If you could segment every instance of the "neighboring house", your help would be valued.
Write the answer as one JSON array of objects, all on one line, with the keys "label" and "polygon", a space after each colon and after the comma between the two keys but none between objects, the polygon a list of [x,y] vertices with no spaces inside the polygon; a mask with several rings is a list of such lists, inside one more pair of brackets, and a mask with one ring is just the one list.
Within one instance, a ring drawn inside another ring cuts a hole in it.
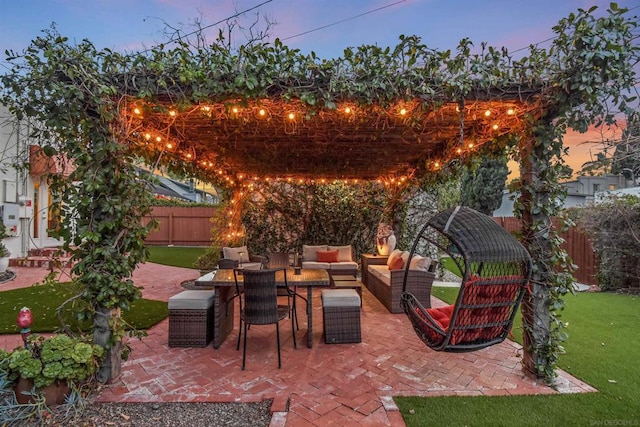
[{"label": "neighboring house", "polygon": [[[2,218],[9,235],[5,242],[13,258],[27,256],[30,249],[60,246],[61,242],[48,234],[47,230],[55,224],[57,219],[50,209],[52,197],[44,175],[47,169],[60,168],[60,164],[53,161],[45,161],[44,157],[38,155],[38,150],[33,141],[29,139],[30,127],[29,122],[19,122],[13,117],[5,106],[0,105],[0,197]],[[29,163],[31,168],[16,168],[15,165],[24,165]],[[65,173],[61,168],[59,173]]]},{"label": "neighboring house", "polygon": [[632,195],[635,196],[640,197],[640,185],[635,187],[627,188],[617,190],[609,191],[604,191],[598,192],[594,194],[594,203],[600,203],[607,200],[609,197],[616,196]]},{"label": "neighboring house", "polygon": [[[52,171],[66,175],[70,169],[64,162],[49,158],[41,154],[38,144],[29,137],[31,131],[29,122],[18,122],[5,106],[0,105],[0,211],[9,236],[4,242],[11,253],[11,258],[21,258],[29,255],[30,250],[60,246],[63,242],[50,236],[47,230],[55,228],[58,218],[51,208],[53,198],[46,180],[46,175]],[[153,190],[157,197],[182,200],[191,202],[218,203],[218,195],[197,188],[191,183],[185,183],[165,177],[158,176],[159,181]],[[16,168],[17,164],[29,167]]]},{"label": "neighboring house", "polygon": [[[217,194],[203,190],[197,189],[193,180],[186,182],[180,181],[160,175],[154,174],[157,183],[153,186],[152,191],[156,198],[179,200],[186,202],[190,202],[216,204],[220,201]],[[137,168],[140,174],[145,173],[150,175],[151,172],[141,168]]]},{"label": "neighboring house", "polygon": [[[622,175],[607,174],[603,176],[579,176],[576,180],[568,181],[562,184],[567,190],[567,195],[564,201],[564,208],[577,207],[584,206],[595,201],[596,194],[613,192],[623,189],[629,189],[638,188],[633,180],[628,180]],[[493,216],[500,217],[509,217],[513,216],[513,209],[514,201],[510,200],[508,191],[506,189],[503,193],[501,206],[493,212]]]}]

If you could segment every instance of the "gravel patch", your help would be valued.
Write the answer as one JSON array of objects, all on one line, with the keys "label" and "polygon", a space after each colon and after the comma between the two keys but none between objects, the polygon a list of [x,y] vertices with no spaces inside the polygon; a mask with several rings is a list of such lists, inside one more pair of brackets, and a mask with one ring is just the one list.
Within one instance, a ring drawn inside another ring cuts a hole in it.
[{"label": "gravel patch", "polygon": [[237,427],[252,426],[269,426],[271,418],[270,409],[272,401],[267,400],[257,403],[90,403],[80,412],[70,415],[62,412],[62,407],[45,416],[42,420],[33,419],[17,424],[21,426],[75,426],[92,427],[115,426],[119,427],[130,426],[140,427],[221,426]]}]

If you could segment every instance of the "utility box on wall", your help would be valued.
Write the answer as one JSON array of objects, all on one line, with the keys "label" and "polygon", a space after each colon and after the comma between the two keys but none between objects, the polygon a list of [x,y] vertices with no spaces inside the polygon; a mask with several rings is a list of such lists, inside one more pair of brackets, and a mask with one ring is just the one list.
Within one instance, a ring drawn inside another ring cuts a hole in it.
[{"label": "utility box on wall", "polygon": [[6,234],[9,236],[18,236],[19,214],[19,205],[12,203],[4,203],[1,208],[1,217],[6,230]]},{"label": "utility box on wall", "polygon": [[20,209],[19,217],[21,218],[25,218],[29,219],[33,217],[34,211],[33,204],[33,200],[27,198],[23,196],[19,196],[19,211]]}]

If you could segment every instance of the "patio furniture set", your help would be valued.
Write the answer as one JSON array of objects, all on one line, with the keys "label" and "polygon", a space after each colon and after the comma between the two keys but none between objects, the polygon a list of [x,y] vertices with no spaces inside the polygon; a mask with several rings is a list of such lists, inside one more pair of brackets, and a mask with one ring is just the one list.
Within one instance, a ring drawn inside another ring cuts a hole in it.
[{"label": "patio furniture set", "polygon": [[[322,288],[323,324],[325,343],[332,344],[361,342],[361,283],[356,279],[357,263],[352,260],[352,246],[337,246],[319,245],[303,247],[302,268],[289,265],[289,254],[270,254],[268,261],[250,256],[246,247],[224,248],[225,258],[221,262],[218,269],[202,276],[195,281],[196,290],[183,291],[169,299],[169,347],[207,347],[213,340],[213,347],[217,349],[232,331],[235,312],[235,299],[239,298],[240,324],[237,346],[239,350],[241,336],[244,332],[243,359],[243,370],[247,335],[246,330],[250,324],[275,324],[278,337],[278,354],[280,354],[278,321],[288,316],[292,319],[292,328],[298,328],[296,299],[301,298],[306,301],[307,323],[307,347],[313,347],[313,288],[318,287]],[[278,296],[287,297],[287,305],[278,305]],[[306,298],[298,293],[298,288],[307,288]],[[262,292],[254,292],[257,281]]]},{"label": "patio furniture set", "polygon": [[[291,320],[294,345],[296,347],[297,311],[297,298],[305,299],[307,315],[307,347],[313,347],[313,322],[312,291],[314,287],[331,288],[322,290],[323,327],[325,343],[357,343],[362,341],[361,326],[362,284],[393,313],[405,313],[422,341],[434,350],[453,351],[472,351],[503,341],[509,332],[531,275],[531,261],[528,253],[517,240],[487,216],[468,208],[458,207],[436,215],[422,228],[410,252],[395,250],[387,256],[364,254],[361,259],[363,284],[357,280],[357,263],[353,261],[352,246],[303,246],[301,265],[290,265],[290,254],[271,254],[269,268],[263,269],[265,259],[250,258],[246,247],[225,248],[222,268],[196,279],[196,287],[204,290],[182,292],[169,300],[169,346],[206,346],[212,341],[217,349],[233,328],[235,298],[239,298],[240,324],[237,348],[244,328],[243,365],[244,370],[248,324],[275,324],[278,337],[278,362],[280,367],[280,347],[278,322],[288,316]],[[431,308],[430,297],[437,264],[428,254],[449,257],[463,274],[462,283],[456,304],[441,308]],[[278,295],[287,297],[287,305],[278,305]],[[307,287],[306,298],[297,293],[297,289]]]}]

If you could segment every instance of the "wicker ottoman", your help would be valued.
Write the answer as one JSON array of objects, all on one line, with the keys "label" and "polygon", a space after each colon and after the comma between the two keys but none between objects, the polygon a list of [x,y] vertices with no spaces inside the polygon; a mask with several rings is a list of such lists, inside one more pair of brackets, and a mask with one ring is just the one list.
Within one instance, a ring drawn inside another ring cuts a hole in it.
[{"label": "wicker ottoman", "polygon": [[361,326],[360,313],[361,299],[357,292],[353,289],[331,289],[327,290],[323,290],[321,295],[323,311],[323,324],[325,339],[325,343],[329,344],[340,343],[357,343],[361,342]]},{"label": "wicker ottoman", "polygon": [[169,347],[205,347],[212,341],[214,334],[214,306],[213,306],[215,291],[211,290],[188,290],[180,293],[170,298],[168,303],[169,315]]}]

